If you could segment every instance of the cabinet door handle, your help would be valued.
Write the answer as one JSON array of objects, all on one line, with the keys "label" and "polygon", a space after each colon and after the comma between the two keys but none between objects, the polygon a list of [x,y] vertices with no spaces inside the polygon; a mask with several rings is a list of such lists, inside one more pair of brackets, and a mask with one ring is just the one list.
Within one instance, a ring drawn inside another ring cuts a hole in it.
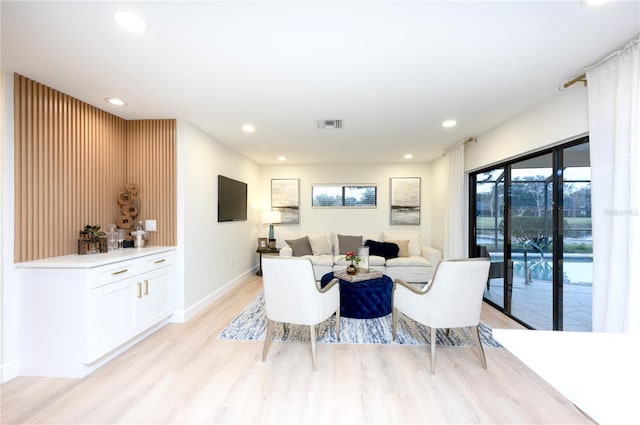
[{"label": "cabinet door handle", "polygon": [[122,269],[124,270],[120,270],[116,272],[112,272],[111,274],[115,276],[116,275],[117,275],[128,272],[128,269]]},{"label": "cabinet door handle", "polygon": [[138,293],[137,297],[140,298],[142,297],[142,284],[141,282],[137,282],[138,288]]},{"label": "cabinet door handle", "polygon": [[159,260],[155,260],[154,263],[154,264],[158,264],[162,263],[166,261],[166,259],[157,259]]},{"label": "cabinet door handle", "polygon": [[145,290],[144,294],[147,295],[149,295],[149,281],[145,279]]}]

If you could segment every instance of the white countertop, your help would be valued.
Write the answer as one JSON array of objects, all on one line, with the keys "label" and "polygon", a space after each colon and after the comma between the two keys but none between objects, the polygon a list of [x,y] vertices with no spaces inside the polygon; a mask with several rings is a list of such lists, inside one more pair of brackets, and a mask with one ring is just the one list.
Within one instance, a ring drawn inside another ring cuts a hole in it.
[{"label": "white countertop", "polygon": [[599,424],[640,424],[637,387],[640,381],[640,334],[626,334],[499,329],[493,329],[493,335],[496,340]]},{"label": "white countertop", "polygon": [[153,246],[141,248],[126,248],[122,251],[115,250],[111,252],[80,255],[75,254],[71,255],[55,257],[18,263],[14,263],[16,268],[54,268],[58,269],[71,268],[73,269],[78,268],[83,269],[96,267],[137,258],[164,252],[175,250],[175,246]]}]

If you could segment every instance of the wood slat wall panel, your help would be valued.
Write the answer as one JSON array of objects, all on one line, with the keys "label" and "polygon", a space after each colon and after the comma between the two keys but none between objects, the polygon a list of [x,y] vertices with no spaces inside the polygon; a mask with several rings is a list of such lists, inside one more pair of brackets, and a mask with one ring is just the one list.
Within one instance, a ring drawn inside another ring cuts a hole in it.
[{"label": "wood slat wall panel", "polygon": [[[116,197],[127,182],[136,180],[144,194],[141,199],[149,212],[157,212],[157,217],[160,231],[152,237],[152,245],[175,245],[177,238],[176,223],[175,136],[175,120],[140,121],[146,125],[139,126],[138,121],[129,122],[20,75],[14,73],[15,183],[15,234],[14,257],[17,262],[77,253],[78,232],[87,224],[100,224],[105,230],[109,223],[115,223],[120,211]],[[130,127],[136,136],[126,136]],[[135,148],[127,149],[128,139]],[[145,167],[134,165],[143,162]]]},{"label": "wood slat wall panel", "polygon": [[139,220],[157,219],[158,231],[150,234],[148,244],[153,245],[173,245],[177,244],[176,195],[176,121],[172,119],[162,120],[133,120],[127,122],[127,159],[126,170],[127,182],[137,183],[139,188]]}]

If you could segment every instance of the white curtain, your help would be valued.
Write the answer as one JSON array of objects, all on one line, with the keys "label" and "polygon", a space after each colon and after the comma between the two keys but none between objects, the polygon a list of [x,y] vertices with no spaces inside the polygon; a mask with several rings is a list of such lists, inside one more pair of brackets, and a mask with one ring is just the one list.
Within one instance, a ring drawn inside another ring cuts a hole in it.
[{"label": "white curtain", "polygon": [[444,251],[443,258],[458,258],[467,257],[465,250],[465,245],[466,225],[464,220],[466,208],[465,198],[464,159],[464,143],[460,143],[450,148],[445,154],[446,167],[448,183],[447,186],[447,198],[445,208]]},{"label": "white curtain", "polygon": [[590,148],[592,179],[593,272],[593,332],[606,332],[640,333],[640,157],[637,152],[640,141],[640,36],[630,42],[623,50],[617,52],[601,64],[587,72],[588,88]]}]

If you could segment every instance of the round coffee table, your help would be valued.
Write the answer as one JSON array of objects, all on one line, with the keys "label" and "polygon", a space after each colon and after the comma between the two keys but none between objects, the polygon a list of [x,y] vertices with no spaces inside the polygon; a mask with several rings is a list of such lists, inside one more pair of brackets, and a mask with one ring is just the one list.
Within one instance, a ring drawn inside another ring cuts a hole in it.
[{"label": "round coffee table", "polygon": [[[340,279],[340,314],[344,317],[363,319],[376,318],[390,314],[392,309],[392,299],[393,281],[388,275],[383,275],[382,277],[358,282],[351,282]],[[334,277],[333,271],[322,276],[321,281],[321,287],[326,286]]]}]

